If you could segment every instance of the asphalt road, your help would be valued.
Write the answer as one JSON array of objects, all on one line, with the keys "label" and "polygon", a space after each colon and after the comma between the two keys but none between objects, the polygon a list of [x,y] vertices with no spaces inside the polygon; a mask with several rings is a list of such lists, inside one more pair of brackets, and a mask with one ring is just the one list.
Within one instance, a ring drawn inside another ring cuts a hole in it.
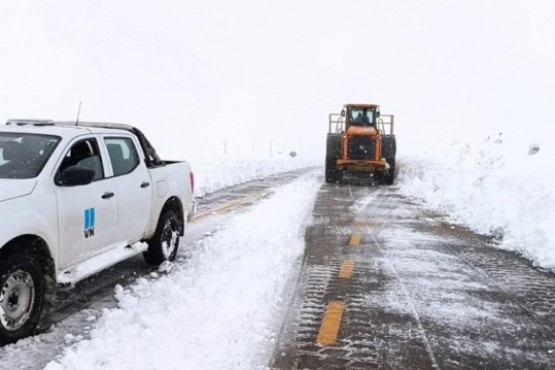
[{"label": "asphalt road", "polygon": [[555,369],[555,275],[535,268],[526,260],[513,253],[496,248],[493,241],[459,226],[446,223],[444,217],[430,212],[400,196],[395,187],[369,186],[353,182],[342,185],[323,185],[318,195],[314,211],[314,223],[307,229],[305,258],[288,318],[285,322],[270,365],[272,369]]}]

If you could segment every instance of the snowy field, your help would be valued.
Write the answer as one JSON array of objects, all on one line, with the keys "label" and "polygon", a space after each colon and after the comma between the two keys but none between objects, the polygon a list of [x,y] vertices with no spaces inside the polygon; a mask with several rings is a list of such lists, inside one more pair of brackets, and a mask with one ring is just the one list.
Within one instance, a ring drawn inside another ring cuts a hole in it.
[{"label": "snowy field", "polygon": [[535,265],[555,272],[555,170],[551,162],[555,155],[553,146],[549,145],[553,132],[548,131],[535,135],[525,135],[521,132],[484,134],[454,139],[441,138],[418,154],[402,157],[398,183],[403,194],[425,201],[426,205],[447,215],[455,222],[464,224],[482,234],[493,235],[500,240],[500,247],[517,251],[532,260]]}]

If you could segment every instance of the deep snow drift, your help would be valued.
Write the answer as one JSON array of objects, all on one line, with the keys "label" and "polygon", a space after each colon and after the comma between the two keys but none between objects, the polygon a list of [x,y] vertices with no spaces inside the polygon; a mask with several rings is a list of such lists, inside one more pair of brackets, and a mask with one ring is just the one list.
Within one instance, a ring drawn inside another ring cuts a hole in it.
[{"label": "deep snow drift", "polygon": [[548,144],[554,132],[550,131],[528,135],[522,132],[502,132],[450,139],[439,138],[433,146],[429,146],[418,155],[402,158],[398,180],[401,190],[404,194],[424,200],[427,205],[448,215],[453,221],[467,225],[479,233],[493,235],[500,240],[500,247],[518,251],[537,265],[555,272],[555,169],[551,162],[555,155],[554,148]]}]

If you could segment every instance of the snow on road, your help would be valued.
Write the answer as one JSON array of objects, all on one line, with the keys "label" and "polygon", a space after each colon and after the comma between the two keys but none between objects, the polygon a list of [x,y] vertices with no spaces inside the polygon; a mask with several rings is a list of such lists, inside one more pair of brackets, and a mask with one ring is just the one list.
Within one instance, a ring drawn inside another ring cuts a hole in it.
[{"label": "snow on road", "polygon": [[47,366],[47,370],[74,369],[84,370],[89,369],[247,369],[265,365],[270,355],[285,306],[289,282],[302,255],[304,246],[303,229],[309,220],[316,193],[322,182],[321,177],[312,173],[276,189],[274,195],[233,218],[217,232],[198,241],[184,264],[175,264],[172,271],[156,280],[138,279],[136,284],[128,288],[116,287],[116,293],[120,307],[105,312],[91,333],[91,339],[82,341],[67,349],[63,356]]},{"label": "snow on road", "polygon": [[398,179],[402,193],[424,200],[427,205],[451,217],[454,222],[466,224],[479,233],[493,235],[500,239],[502,247],[517,251],[533,261],[535,265],[555,271],[555,187],[555,170],[551,163],[555,149],[547,145],[541,145],[542,136],[526,139],[518,132],[511,135],[501,133],[453,140],[438,140],[437,144],[424,150],[421,154],[403,158]]},{"label": "snow on road", "polygon": [[216,158],[191,158],[190,161],[197,185],[195,193],[198,196],[241,183],[274,175],[298,169],[319,166],[323,166],[323,159],[319,157],[307,156],[300,154],[294,157],[284,154],[272,156],[257,156],[253,155],[249,156],[244,155],[240,156],[220,156]]}]

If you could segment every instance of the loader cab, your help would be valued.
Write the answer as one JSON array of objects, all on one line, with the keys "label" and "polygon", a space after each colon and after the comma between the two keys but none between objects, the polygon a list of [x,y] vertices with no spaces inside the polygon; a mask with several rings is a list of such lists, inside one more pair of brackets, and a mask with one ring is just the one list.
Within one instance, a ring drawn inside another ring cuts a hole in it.
[{"label": "loader cab", "polygon": [[345,106],[342,111],[342,116],[345,117],[347,129],[351,126],[355,126],[364,127],[371,126],[375,127],[379,116],[379,106],[375,105],[369,105],[367,104],[361,105],[350,104]]}]

